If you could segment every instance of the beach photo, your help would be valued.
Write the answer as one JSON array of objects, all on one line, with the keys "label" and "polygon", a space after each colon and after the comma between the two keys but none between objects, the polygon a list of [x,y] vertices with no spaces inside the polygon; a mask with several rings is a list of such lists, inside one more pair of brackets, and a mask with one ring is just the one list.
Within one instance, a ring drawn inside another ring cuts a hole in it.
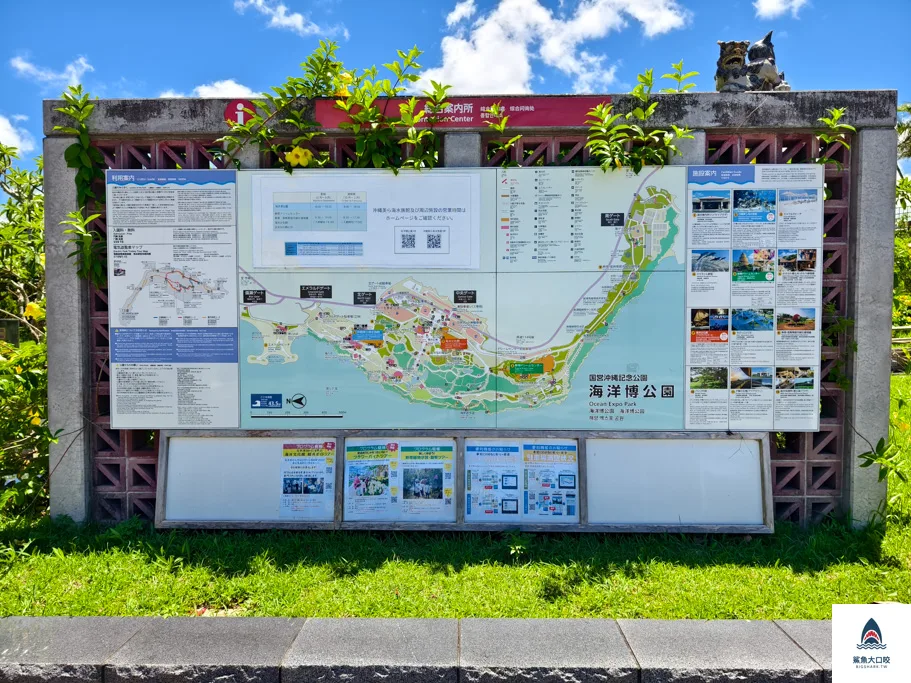
[{"label": "beach photo", "polygon": [[779,200],[782,210],[794,209],[809,204],[815,204],[818,200],[818,189],[786,189],[779,191]]}]

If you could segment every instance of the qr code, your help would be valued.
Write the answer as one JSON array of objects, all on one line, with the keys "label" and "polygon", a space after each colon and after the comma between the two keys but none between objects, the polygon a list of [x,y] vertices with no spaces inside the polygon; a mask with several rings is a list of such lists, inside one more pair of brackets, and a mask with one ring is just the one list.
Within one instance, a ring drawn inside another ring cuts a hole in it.
[{"label": "qr code", "polygon": [[401,236],[401,249],[416,249],[416,235],[413,233],[402,233]]},{"label": "qr code", "polygon": [[442,245],[442,240],[440,234],[426,234],[426,243],[427,249],[441,249]]},{"label": "qr code", "polygon": [[396,504],[397,502],[397,496],[391,496],[390,499],[391,504]]}]

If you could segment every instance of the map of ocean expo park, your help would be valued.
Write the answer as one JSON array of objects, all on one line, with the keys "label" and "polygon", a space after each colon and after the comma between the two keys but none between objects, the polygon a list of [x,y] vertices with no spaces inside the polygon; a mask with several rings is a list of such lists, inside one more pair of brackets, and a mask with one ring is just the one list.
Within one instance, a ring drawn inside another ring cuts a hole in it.
[{"label": "map of ocean expo park", "polygon": [[[529,427],[547,427],[547,409],[576,394],[589,405],[589,374],[621,373],[630,367],[630,358],[616,358],[579,373],[596,348],[619,336],[626,350],[644,330],[626,329],[615,321],[624,308],[653,287],[658,298],[671,298],[681,310],[684,281],[683,215],[685,180],[683,169],[667,168],[636,175],[585,169],[558,178],[534,176],[525,169],[502,172],[496,211],[483,212],[479,227],[482,267],[477,271],[375,268],[360,272],[299,269],[277,273],[271,269],[241,267],[241,409],[249,426],[263,427],[271,419],[308,418],[307,426],[341,417],[345,427],[362,427],[356,415],[369,414],[377,401],[398,410],[400,426],[408,426],[410,408],[421,406],[439,409],[415,419],[415,425],[430,421],[491,428],[505,411],[523,411]],[[676,339],[660,339],[661,345],[678,349],[679,367],[661,369],[682,378],[683,334]],[[644,353],[631,380],[660,375]],[[588,427],[592,418],[587,407],[568,423]],[[356,370],[356,376],[338,371],[341,364]],[[678,398],[684,388],[675,381]]]}]

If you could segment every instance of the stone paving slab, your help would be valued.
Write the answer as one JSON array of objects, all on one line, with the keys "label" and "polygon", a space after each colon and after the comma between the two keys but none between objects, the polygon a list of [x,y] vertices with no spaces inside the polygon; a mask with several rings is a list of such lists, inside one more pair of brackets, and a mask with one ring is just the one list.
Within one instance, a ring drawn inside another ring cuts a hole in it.
[{"label": "stone paving slab", "polygon": [[112,655],[126,643],[148,620],[125,618],[90,617],[84,618],[54,617],[35,618],[23,617],[9,617],[0,620],[0,681],[14,681],[31,682],[64,680],[74,683],[85,681],[100,682],[103,678],[104,665]]},{"label": "stone paving slab", "polygon": [[821,679],[821,667],[793,642],[775,623],[770,621],[618,620],[619,625],[638,661],[641,668],[640,683],[693,683],[720,680],[736,680],[740,683],[765,683],[771,681],[785,681],[799,683],[818,683]]},{"label": "stone paving slab", "polygon": [[781,628],[817,663],[823,668],[823,683],[831,683],[832,675],[832,626],[831,621],[817,620],[779,620],[774,622]]},{"label": "stone paving slab", "polygon": [[305,623],[304,619],[258,618],[171,618],[167,619],[152,619],[111,657],[105,672],[105,683],[135,683],[141,681],[153,681],[157,683],[175,683],[189,681],[196,683],[280,683],[282,659]]},{"label": "stone paving slab", "polygon": [[427,682],[458,683],[459,621],[454,619],[308,619],[284,659],[282,670],[282,683],[308,683],[318,681],[346,680],[350,683],[381,680],[385,683],[422,683]]},{"label": "stone paving slab", "polygon": [[831,683],[831,623],[827,621],[694,621],[563,619],[288,619],[266,618],[11,618],[0,619],[0,683],[309,683],[315,681],[382,681],[386,683],[539,681],[569,683],[621,681],[625,683],[713,683],[736,680],[740,683]]},{"label": "stone paving slab", "polygon": [[465,619],[461,623],[460,652],[460,680],[480,683],[516,681],[532,681],[548,683],[574,683],[614,681],[626,683],[638,683],[638,665],[615,621],[593,619]]}]

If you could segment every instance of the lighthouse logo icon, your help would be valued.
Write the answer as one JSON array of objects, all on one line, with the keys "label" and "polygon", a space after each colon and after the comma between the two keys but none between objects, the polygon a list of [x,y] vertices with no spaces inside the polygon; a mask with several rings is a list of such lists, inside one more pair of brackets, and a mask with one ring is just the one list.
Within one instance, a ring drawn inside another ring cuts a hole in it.
[{"label": "lighthouse logo icon", "polygon": [[876,621],[872,618],[868,620],[863,629],[861,641],[857,646],[857,649],[885,649],[886,645],[883,641],[882,633]]}]

